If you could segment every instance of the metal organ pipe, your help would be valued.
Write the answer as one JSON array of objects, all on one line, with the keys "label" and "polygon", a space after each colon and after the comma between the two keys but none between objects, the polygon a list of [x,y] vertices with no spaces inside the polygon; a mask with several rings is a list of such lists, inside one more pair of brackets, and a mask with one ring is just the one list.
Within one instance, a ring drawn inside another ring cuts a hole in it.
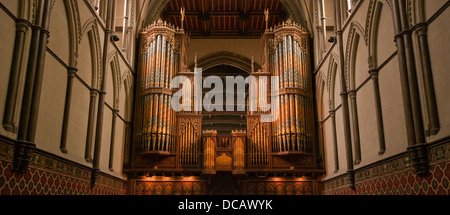
[{"label": "metal organ pipe", "polygon": [[271,55],[273,66],[268,68],[273,68],[271,74],[280,77],[280,91],[279,98],[280,102],[279,119],[273,123],[273,133],[272,148],[273,152],[297,152],[312,153],[313,135],[313,121],[312,103],[313,95],[311,85],[312,78],[310,72],[308,42],[308,36],[306,31],[296,24],[288,20],[288,21],[279,26],[277,26],[272,30],[274,41],[273,45],[274,49]]},{"label": "metal organ pipe", "polygon": [[135,138],[136,152],[140,153],[153,152],[175,152],[176,127],[176,115],[169,105],[172,98],[172,90],[170,87],[170,81],[177,73],[179,54],[180,50],[176,50],[174,44],[175,34],[179,31],[167,24],[159,21],[154,23],[148,28],[144,29],[141,35],[141,47],[137,75],[139,79],[136,95],[136,120]]}]

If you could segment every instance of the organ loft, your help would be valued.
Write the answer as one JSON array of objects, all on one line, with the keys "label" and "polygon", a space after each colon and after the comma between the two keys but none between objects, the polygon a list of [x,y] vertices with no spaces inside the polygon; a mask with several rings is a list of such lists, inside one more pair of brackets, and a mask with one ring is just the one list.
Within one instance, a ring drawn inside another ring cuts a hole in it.
[{"label": "organ loft", "polygon": [[[220,112],[216,111],[195,111],[193,102],[188,103],[189,108],[176,112],[172,107],[171,101],[178,90],[192,92],[184,94],[179,100],[184,101],[194,101],[194,68],[190,68],[187,63],[189,55],[194,53],[188,53],[189,36],[182,26],[178,27],[161,20],[155,22],[143,30],[140,35],[135,108],[135,123],[130,168],[125,170],[131,183],[130,188],[138,194],[290,194],[315,194],[317,179],[324,172],[320,148],[317,143],[315,121],[309,34],[303,27],[289,20],[269,28],[268,23],[269,11],[265,10],[266,29],[261,37],[262,54],[262,65],[257,71],[252,59],[250,72],[221,73],[205,70],[202,76],[215,75],[230,76],[238,74],[255,77],[254,93],[250,93],[246,85],[246,111],[239,111],[238,105],[234,105],[233,111]],[[193,85],[182,89],[174,88],[171,82],[176,76],[186,76],[190,81],[181,85]],[[278,113],[274,122],[264,122],[262,116]],[[221,121],[240,121],[241,124],[220,124]],[[249,109],[249,101],[254,101],[256,106],[253,110]],[[268,108],[270,102],[277,103],[272,109]],[[217,118],[218,114],[228,115],[224,118]],[[200,67],[195,56],[195,67]],[[260,77],[266,77],[266,81],[262,82]],[[183,20],[185,11],[181,10]],[[186,185],[193,189],[185,189]]]}]

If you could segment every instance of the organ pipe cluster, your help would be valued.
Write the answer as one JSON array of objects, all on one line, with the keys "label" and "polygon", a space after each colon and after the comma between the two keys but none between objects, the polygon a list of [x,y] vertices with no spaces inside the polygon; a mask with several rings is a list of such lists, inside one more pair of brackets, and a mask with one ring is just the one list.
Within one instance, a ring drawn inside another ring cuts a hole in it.
[{"label": "organ pipe cluster", "polygon": [[233,154],[233,170],[236,171],[244,171],[245,169],[245,155],[246,131],[232,131]]},{"label": "organ pipe cluster", "polygon": [[279,85],[280,89],[279,94],[279,110],[280,116],[278,120],[272,124],[272,152],[304,152],[308,153],[312,151],[314,133],[313,128],[314,124],[312,82],[312,76],[310,66],[309,44],[307,35],[305,31],[294,23],[289,21],[274,29],[274,36],[272,40],[273,48],[269,57],[270,67],[274,76],[279,76],[280,80]]},{"label": "organ pipe cluster", "polygon": [[135,142],[137,152],[175,152],[176,148],[176,114],[169,105],[172,98],[172,90],[170,87],[170,81],[178,72],[180,57],[179,52],[176,48],[175,35],[176,30],[171,26],[159,20],[141,33],[141,45],[137,77],[138,83],[136,101],[136,129]]},{"label": "organ pipe cluster", "polygon": [[259,116],[257,115],[255,116],[248,116],[249,126],[248,124],[249,129],[248,142],[249,142],[248,146],[247,151],[249,155],[248,160],[248,164],[251,166],[264,166],[269,164],[270,147],[269,144],[269,123],[263,123],[259,121]]},{"label": "organ pipe cluster", "polygon": [[215,147],[216,149],[217,135],[217,131],[209,130],[203,132],[203,167],[205,171],[215,171],[215,156],[216,152]]},{"label": "organ pipe cluster", "polygon": [[200,133],[200,124],[198,120],[194,118],[182,118],[180,124],[181,135],[178,137],[180,138],[179,145],[180,148],[179,153],[180,164],[186,166],[197,165],[199,164],[201,144]]}]

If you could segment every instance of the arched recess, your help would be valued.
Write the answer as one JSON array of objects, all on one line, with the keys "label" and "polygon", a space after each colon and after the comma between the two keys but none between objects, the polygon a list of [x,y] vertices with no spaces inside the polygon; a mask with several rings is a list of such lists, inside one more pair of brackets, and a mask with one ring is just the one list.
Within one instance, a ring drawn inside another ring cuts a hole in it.
[{"label": "arched recess", "polygon": [[[218,52],[210,54],[204,57],[203,57],[197,61],[197,67],[202,68],[203,71],[222,65],[227,65],[235,67],[243,71],[250,73],[252,65],[252,61],[246,57],[236,53],[223,51],[225,52]],[[260,65],[255,63],[254,66],[255,71],[257,71],[261,69]],[[188,66],[192,72],[195,66],[195,62]]]},{"label": "arched recess", "polygon": [[132,117],[134,90],[134,81],[133,83],[134,78],[132,73],[129,69],[123,73],[121,80],[121,84],[122,82],[124,87],[125,92],[125,96],[124,107],[125,107],[124,114],[124,119],[129,122],[131,122],[133,117]]},{"label": "arched recess", "polygon": [[325,146],[325,139],[324,124],[326,120],[325,106],[324,101],[324,93],[326,84],[326,80],[324,78],[322,71],[319,71],[317,76],[316,79],[316,90],[317,112],[317,118],[319,127],[318,130],[318,147],[319,155],[318,160],[322,161],[321,164],[323,165],[325,162],[325,154],[324,150]]},{"label": "arched recess", "polygon": [[[122,82],[121,76],[120,65],[119,57],[117,51],[113,51],[110,55],[108,59],[110,59],[110,68],[111,74],[112,88],[113,89],[107,87],[107,95],[111,93],[111,89],[112,91],[112,104],[110,104],[112,109],[112,118],[111,125],[109,155],[109,170],[114,173],[114,158],[116,146],[115,141],[116,143],[116,130],[117,118],[119,117],[120,109],[120,94]],[[106,80],[109,86],[110,81]],[[121,146],[123,146],[123,142],[121,142]],[[123,152],[121,149],[121,153]]]},{"label": "arched recess", "polygon": [[84,24],[82,28],[81,35],[79,43],[81,43],[81,41],[86,35],[89,41],[92,66],[92,70],[91,89],[99,89],[100,85],[100,80],[102,76],[102,46],[100,40],[98,22],[97,18],[91,18]]},{"label": "arched recess", "polygon": [[121,81],[123,84],[125,92],[124,111],[123,115],[125,120],[124,133],[123,158],[124,165],[128,165],[130,160],[131,152],[131,136],[132,134],[131,123],[133,119],[133,107],[134,85],[134,81],[133,83],[134,78],[132,72],[128,69],[125,73],[124,71]]},{"label": "arched recess", "polygon": [[81,40],[81,25],[78,5],[78,1],[76,0],[64,0],[64,3],[66,11],[67,18],[69,26],[69,59],[68,63],[69,67],[73,67],[76,68],[77,66],[78,52],[79,43]]},{"label": "arched recess", "polygon": [[[51,16],[51,20],[49,24],[49,29],[50,34],[48,47],[70,68],[77,68],[78,48],[79,43],[81,34],[81,26],[79,14],[78,4],[76,0],[65,0],[61,1],[53,1],[52,4]],[[37,4],[35,1],[33,4]]]},{"label": "arched recess", "polygon": [[[97,111],[96,107],[97,103],[97,99],[100,87],[100,82],[102,75],[103,71],[102,66],[102,46],[99,33],[99,29],[98,22],[97,18],[94,17],[87,20],[82,26],[80,36],[80,41],[78,42],[81,47],[83,40],[87,39],[89,44],[89,50],[91,61],[90,70],[85,76],[91,77],[90,84],[91,89],[89,103],[89,110],[86,137],[85,154],[85,160],[89,163],[91,163],[93,154],[92,154],[95,125],[95,116]],[[78,75],[83,79],[83,70],[80,70]]]},{"label": "arched recess", "polygon": [[336,109],[335,99],[336,85],[335,87],[336,81],[336,75],[338,67],[338,58],[335,53],[332,53],[330,57],[330,61],[328,69],[327,78],[327,89],[329,96],[329,100],[328,98],[329,103],[329,107],[330,111]]},{"label": "arched recess", "polygon": [[335,105],[335,94],[336,90],[335,87],[336,79],[336,75],[338,68],[338,58],[335,53],[332,53],[330,57],[327,79],[327,88],[329,96],[329,100],[328,98],[329,104],[330,116],[332,127],[332,132],[334,156],[334,160],[335,168],[334,172],[337,173],[339,170],[339,163],[338,146],[337,139],[336,116],[336,111],[337,107]]},{"label": "arched recess", "polygon": [[[362,159],[361,152],[360,136],[359,127],[358,111],[357,100],[357,88],[355,79],[356,73],[356,66],[358,53],[358,47],[359,49],[361,35],[365,36],[362,26],[357,22],[352,22],[350,27],[347,44],[346,53],[345,66],[346,82],[348,94],[350,98],[349,102],[350,102],[351,111],[350,115],[351,119],[352,132],[352,136],[355,152],[355,164],[360,164]],[[364,42],[368,41],[364,37]]]},{"label": "arched recess", "polygon": [[317,76],[316,79],[316,91],[317,105],[318,121],[321,122],[325,119],[326,114],[324,112],[325,108],[323,100],[324,98],[324,93],[326,84],[326,80],[323,75],[323,71],[319,71]]},{"label": "arched recess", "polygon": [[365,35],[366,43],[368,44],[369,58],[369,69],[376,69],[379,67],[378,62],[378,54],[377,50],[378,40],[378,33],[379,29],[381,12],[383,8],[383,3],[377,0],[371,0],[367,16]]},{"label": "arched recess", "polygon": [[350,28],[348,36],[346,51],[345,64],[346,82],[348,92],[349,91],[356,90],[355,73],[355,67],[358,47],[361,36],[363,36],[364,37],[364,41],[367,46],[367,42],[362,26],[357,22],[352,22]]},{"label": "arched recess", "polygon": [[119,108],[119,91],[120,93],[122,83],[121,82],[120,62],[119,59],[118,54],[116,51],[112,52],[109,58],[110,60],[110,69],[112,74],[113,92],[113,104],[111,104],[113,108],[114,109],[118,110]]},{"label": "arched recess", "polygon": [[375,107],[377,122],[377,126],[379,142],[380,150],[378,154],[383,155],[386,150],[384,128],[381,100],[379,82],[379,66],[378,58],[379,60],[378,51],[379,31],[381,16],[384,4],[379,0],[371,0],[369,6],[367,17],[365,35],[367,41],[369,58],[368,59],[368,64],[373,85]]}]

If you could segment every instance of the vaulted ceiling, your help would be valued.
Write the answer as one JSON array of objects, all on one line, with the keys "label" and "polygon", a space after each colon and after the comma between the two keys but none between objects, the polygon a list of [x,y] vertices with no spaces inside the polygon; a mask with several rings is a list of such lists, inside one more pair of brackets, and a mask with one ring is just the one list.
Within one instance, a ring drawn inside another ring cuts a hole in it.
[{"label": "vaulted ceiling", "polygon": [[[177,26],[183,25],[184,29],[193,37],[212,36],[258,36],[262,35],[266,27],[264,9],[269,9],[270,13],[268,22],[269,28],[287,19],[287,13],[282,3],[278,0],[170,0],[162,12],[161,18]],[[181,22],[181,8],[185,8],[186,17],[183,24]]]}]

